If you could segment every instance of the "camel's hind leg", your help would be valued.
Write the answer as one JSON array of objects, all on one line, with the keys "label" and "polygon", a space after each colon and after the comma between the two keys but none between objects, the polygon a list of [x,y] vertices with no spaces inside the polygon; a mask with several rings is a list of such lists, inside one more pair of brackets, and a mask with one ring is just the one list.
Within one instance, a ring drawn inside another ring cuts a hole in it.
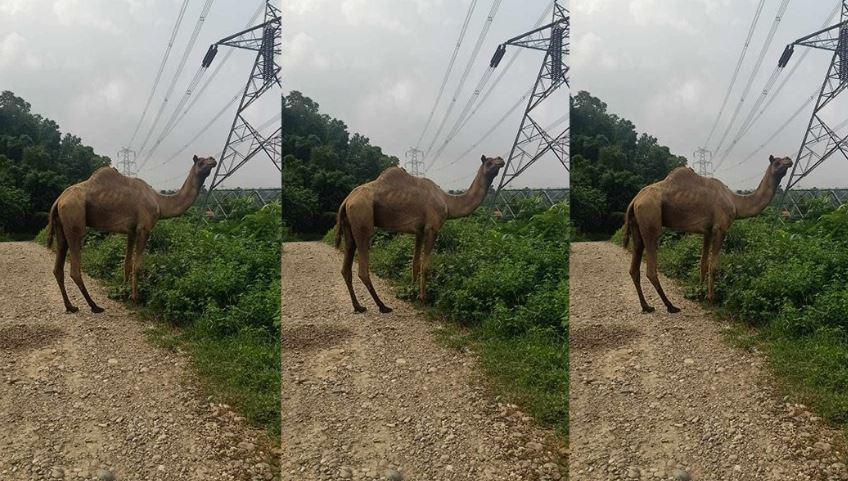
[{"label": "camel's hind leg", "polygon": [[659,280],[657,268],[657,256],[658,242],[661,228],[656,228],[650,227],[646,229],[640,225],[640,232],[642,235],[646,250],[646,275],[659,295],[662,301],[665,305],[669,313],[676,313],[681,310],[674,306],[670,301],[664,292]]},{"label": "camel's hind leg", "polygon": [[125,283],[129,282],[131,278],[133,261],[133,255],[135,247],[135,234],[134,230],[130,230],[130,231],[127,235],[127,244],[124,262],[123,281]]},{"label": "camel's hind leg", "polygon": [[352,206],[348,205],[348,218],[355,243],[359,252],[358,257],[358,276],[367,289],[377,305],[381,313],[387,313],[393,310],[385,305],[379,297],[374,287],[370,278],[369,265],[369,260],[370,240],[373,233],[373,222],[370,215],[356,217],[361,225],[353,224]]},{"label": "camel's hind leg", "polygon": [[61,230],[61,226],[56,226],[57,232],[55,233],[56,237],[57,247],[55,263],[53,272],[59,287],[67,313],[72,313],[77,312],[78,308],[71,304],[66,289],[64,281],[64,270],[66,257],[68,250],[68,244]]},{"label": "camel's hind leg", "polygon": [[421,264],[420,266],[421,258],[421,253],[424,242],[424,234],[421,232],[417,232],[415,235],[415,247],[413,259],[412,272],[412,279],[413,283],[417,282],[419,279]]},{"label": "camel's hind leg", "polygon": [[633,233],[633,249],[631,261],[630,272],[631,277],[636,289],[640,304],[644,313],[654,312],[654,308],[648,305],[644,296],[641,284],[641,275],[640,271],[642,258],[644,250],[644,243],[638,231],[637,227]]},{"label": "camel's hind leg", "polygon": [[79,213],[75,212],[72,214],[82,214],[71,216],[76,219],[78,217],[83,220],[82,226],[77,225],[66,221],[65,218],[70,216],[61,215],[65,213],[60,211],[64,233],[68,246],[70,257],[70,275],[90,307],[93,313],[100,313],[105,310],[98,306],[91,297],[84,283],[81,271],[81,250],[85,227],[84,218],[84,213]]},{"label": "camel's hind leg", "polygon": [[710,230],[704,234],[702,249],[702,253],[700,261],[700,282],[702,283],[706,280],[709,267],[710,257],[710,252],[712,240],[712,231]]},{"label": "camel's hind leg", "polygon": [[343,233],[345,246],[343,265],[341,272],[347,286],[355,312],[361,313],[366,311],[366,308],[360,304],[355,294],[352,282],[352,266],[356,250],[356,246],[349,228],[346,228]]},{"label": "camel's hind leg", "polygon": [[138,303],[139,298],[138,287],[138,273],[141,268],[143,259],[143,255],[149,235],[149,231],[144,228],[138,228],[135,234],[135,239],[134,254],[132,262],[132,276],[131,299],[134,303]]},{"label": "camel's hind leg", "polygon": [[431,254],[435,243],[437,232],[435,229],[429,228],[425,231],[424,238],[425,236],[423,250],[420,261],[421,264],[420,269],[420,282],[419,299],[422,303],[426,302],[426,288],[427,280],[430,264]]}]

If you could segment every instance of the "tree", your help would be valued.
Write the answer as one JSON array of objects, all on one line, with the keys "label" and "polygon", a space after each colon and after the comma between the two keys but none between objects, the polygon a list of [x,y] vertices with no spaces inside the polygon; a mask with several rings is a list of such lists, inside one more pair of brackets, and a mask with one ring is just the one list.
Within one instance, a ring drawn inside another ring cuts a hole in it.
[{"label": "tree", "polygon": [[585,91],[580,91],[571,100],[571,207],[572,219],[579,232],[590,234],[610,235],[622,225],[624,212],[629,203],[642,187],[662,179],[674,168],[686,165],[686,159],[671,153],[667,147],[659,144],[656,138],[646,134],[637,134],[634,123],[607,112],[607,104]]}]

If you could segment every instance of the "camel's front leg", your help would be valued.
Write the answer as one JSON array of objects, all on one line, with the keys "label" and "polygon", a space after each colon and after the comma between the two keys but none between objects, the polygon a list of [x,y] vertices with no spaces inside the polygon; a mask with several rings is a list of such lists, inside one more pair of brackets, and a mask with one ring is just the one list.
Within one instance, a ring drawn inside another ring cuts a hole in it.
[{"label": "camel's front leg", "polygon": [[143,229],[139,229],[136,234],[135,250],[132,265],[132,287],[131,300],[135,303],[137,303],[139,298],[138,293],[138,273],[142,265],[143,255],[149,235],[148,231]]},{"label": "camel's front leg", "polygon": [[700,282],[703,284],[707,279],[707,277],[709,266],[710,251],[712,242],[712,231],[708,231],[704,235],[703,241],[701,258],[700,263]]},{"label": "camel's front leg", "polygon": [[124,271],[123,282],[126,283],[130,281],[132,270],[133,258],[133,254],[135,247],[135,231],[130,231],[127,236],[127,244],[124,262]]},{"label": "camel's front leg", "polygon": [[707,297],[708,302],[713,303],[715,299],[715,292],[714,288],[716,271],[719,265],[720,253],[725,233],[724,231],[719,230],[714,233],[712,241],[710,257],[709,270],[708,290]]},{"label": "camel's front leg", "polygon": [[430,265],[431,255],[434,246],[437,233],[436,229],[426,229],[424,236],[424,243],[420,263],[420,286],[419,299],[422,303],[426,302],[426,289],[427,277]]},{"label": "camel's front leg", "polygon": [[421,252],[424,240],[424,236],[422,232],[417,232],[416,234],[414,254],[412,264],[412,277],[413,283],[418,281],[420,272],[420,262]]}]

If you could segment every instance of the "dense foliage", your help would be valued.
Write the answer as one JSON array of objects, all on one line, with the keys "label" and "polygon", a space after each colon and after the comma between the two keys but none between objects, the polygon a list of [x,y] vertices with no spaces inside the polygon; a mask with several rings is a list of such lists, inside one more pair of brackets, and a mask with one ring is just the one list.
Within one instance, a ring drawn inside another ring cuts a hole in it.
[{"label": "dense foliage", "polygon": [[[278,436],[280,431],[280,250],[281,236],[279,203],[259,209],[236,211],[230,220],[204,224],[191,214],[158,222],[150,237],[139,282],[140,292],[146,311],[176,328],[176,341],[190,346],[197,369],[213,387],[212,391],[240,409],[246,417]],[[128,286],[122,284],[122,264],[126,243],[125,236],[90,232],[83,250],[83,267],[88,273],[106,281],[111,288],[110,296],[121,299],[128,298]]]},{"label": "dense foliage", "polygon": [[[484,367],[493,377],[499,390],[522,404],[543,424],[554,426],[564,436],[567,432],[568,392],[568,355],[567,344],[569,301],[568,293],[569,213],[567,204],[558,204],[551,208],[525,208],[522,218],[503,222],[494,222],[485,214],[448,221],[440,232],[434,252],[428,286],[428,301],[439,315],[467,328],[472,342],[478,346]],[[375,273],[401,283],[399,289],[401,297],[414,301],[419,290],[411,282],[411,262],[414,240],[412,236],[380,234],[372,250],[371,265]]]},{"label": "dense foliage", "polygon": [[[848,206],[828,211],[823,204],[813,207],[809,220],[779,224],[772,214],[735,222],[728,234],[716,283],[716,290],[721,310],[728,315],[754,327],[755,338],[768,348],[773,366],[795,392],[814,405],[820,413],[832,421],[848,426],[848,296]],[[670,275],[685,281],[691,296],[702,297],[705,291],[698,283],[698,266],[701,242],[699,236],[667,236],[660,250],[660,267]]]},{"label": "dense foliage", "polygon": [[398,158],[383,154],[380,148],[370,144],[369,139],[359,134],[350,135],[345,124],[341,121],[319,112],[319,104],[295,90],[284,98],[283,123],[286,127],[283,132],[282,151],[284,168],[282,198],[284,223],[295,233],[323,233],[333,226],[339,205],[354,187],[374,179],[387,167],[398,164]]},{"label": "dense foliage", "polygon": [[611,234],[621,226],[627,205],[642,187],[662,179],[673,169],[686,164],[685,158],[672,154],[667,147],[658,144],[657,139],[647,134],[637,134],[634,123],[607,112],[607,104],[583,90],[571,98],[571,189],[572,219],[578,232],[585,234]]},{"label": "dense foliage", "polygon": [[68,186],[88,178],[96,169],[109,164],[109,159],[95,154],[92,148],[82,144],[81,139],[68,133],[62,135],[57,124],[53,121],[32,113],[30,104],[7,90],[0,93],[0,234],[7,232],[34,234],[46,224],[47,213],[57,196]]}]

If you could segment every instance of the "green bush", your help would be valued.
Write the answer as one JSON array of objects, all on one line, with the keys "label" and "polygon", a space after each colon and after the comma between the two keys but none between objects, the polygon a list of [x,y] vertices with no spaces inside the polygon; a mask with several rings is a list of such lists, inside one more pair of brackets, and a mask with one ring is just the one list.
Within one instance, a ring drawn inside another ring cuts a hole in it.
[{"label": "green bush", "polygon": [[[483,213],[447,222],[440,233],[433,254],[428,285],[428,301],[439,315],[469,329],[480,350],[483,365],[495,380],[499,390],[526,407],[540,422],[554,427],[563,435],[567,435],[568,365],[568,296],[569,210],[567,204],[559,204],[549,209],[527,204],[523,218],[498,223]],[[411,264],[414,246],[414,236],[383,234],[375,236],[370,268],[379,275],[398,282],[398,296],[411,300],[417,299],[418,286],[411,283]],[[324,239],[331,242],[335,234],[331,231]]]},{"label": "green bush", "polygon": [[[770,214],[735,222],[727,236],[716,281],[716,291],[721,310],[740,321],[755,327],[758,335],[771,354],[770,359],[777,373],[787,380],[792,390],[804,397],[830,420],[848,426],[848,343],[848,236],[848,206],[835,209],[815,205],[815,215],[803,220],[781,224]],[[701,296],[704,292],[702,288],[697,288],[701,241],[700,235],[665,239],[660,249],[660,268],[673,277],[683,280]]]},{"label": "green bush", "polygon": [[[210,384],[212,391],[243,411],[250,420],[266,427],[276,437],[280,432],[279,404],[280,400],[280,247],[282,238],[280,205],[275,203],[261,209],[243,210],[229,220],[205,224],[193,213],[159,222],[150,236],[139,280],[139,288],[145,311],[179,329],[180,338],[189,345],[199,371]],[[83,268],[90,274],[106,281],[112,297],[126,300],[129,295],[129,286],[122,283],[126,236],[89,232],[83,251]],[[44,243],[44,231],[37,238]]]}]

